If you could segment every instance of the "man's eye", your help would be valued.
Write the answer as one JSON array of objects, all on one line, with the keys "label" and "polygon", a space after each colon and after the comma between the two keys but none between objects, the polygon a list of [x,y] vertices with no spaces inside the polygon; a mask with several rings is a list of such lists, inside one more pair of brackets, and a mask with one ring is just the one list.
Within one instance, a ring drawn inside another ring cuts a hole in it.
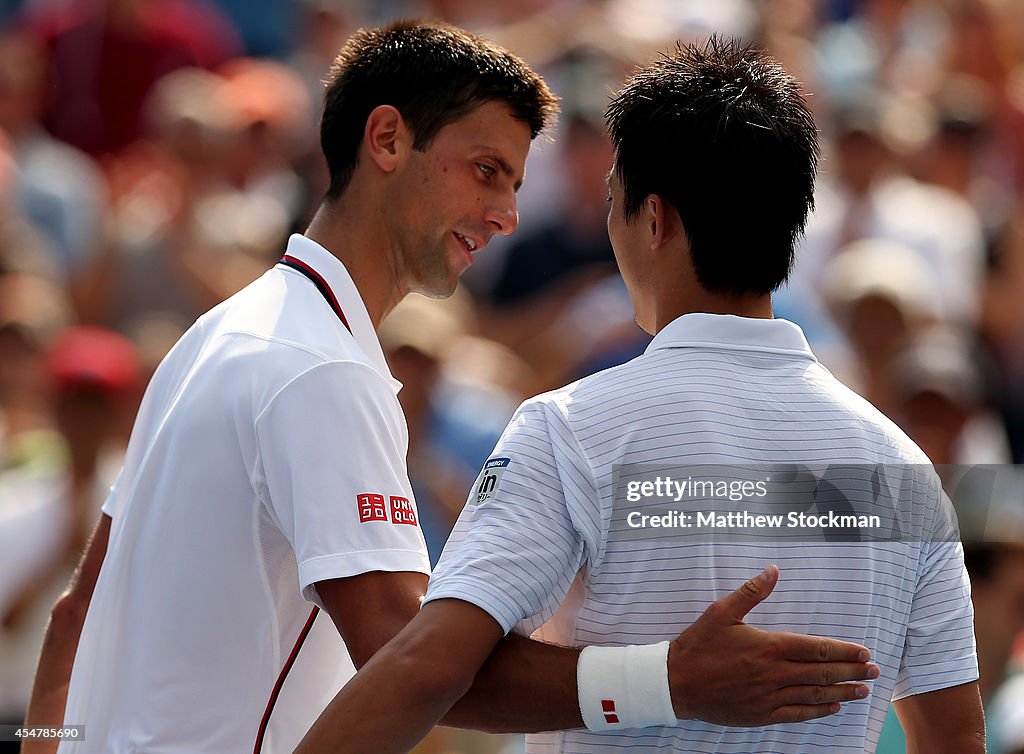
[{"label": "man's eye", "polygon": [[496,170],[492,167],[488,165],[481,163],[477,163],[478,167],[485,176],[486,178],[490,178],[496,174]]},{"label": "man's eye", "polygon": [[609,193],[606,197],[606,201],[608,202],[612,202],[613,200],[613,198],[611,194]]}]

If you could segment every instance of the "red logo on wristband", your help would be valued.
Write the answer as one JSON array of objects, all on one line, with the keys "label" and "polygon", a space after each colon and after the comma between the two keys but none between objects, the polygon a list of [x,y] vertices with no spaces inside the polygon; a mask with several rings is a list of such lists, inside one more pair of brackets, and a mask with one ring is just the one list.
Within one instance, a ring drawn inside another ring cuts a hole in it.
[{"label": "red logo on wristband", "polygon": [[616,712],[614,700],[604,699],[601,703],[605,719],[608,724],[619,724],[619,718],[615,712]]}]

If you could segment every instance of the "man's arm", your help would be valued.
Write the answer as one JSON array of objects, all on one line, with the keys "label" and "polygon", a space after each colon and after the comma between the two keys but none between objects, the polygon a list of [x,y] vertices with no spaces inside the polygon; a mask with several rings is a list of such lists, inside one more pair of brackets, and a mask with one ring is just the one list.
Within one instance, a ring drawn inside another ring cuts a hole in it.
[{"label": "man's arm", "polygon": [[350,577],[316,582],[316,588],[324,607],[344,640],[348,651],[357,670],[402,630],[417,614],[422,596],[426,590],[428,576],[414,572],[394,572],[372,571]]},{"label": "man's arm", "polygon": [[[63,722],[69,682],[82,628],[108,544],[111,518],[103,513],[94,530],[84,556],[64,594],[59,598],[52,610],[45,634],[26,717],[26,724],[37,726],[60,726]],[[54,740],[25,741],[22,748],[23,754],[45,754],[56,751],[58,741]]]},{"label": "man's arm", "polygon": [[985,754],[985,724],[978,683],[972,682],[966,684],[906,697],[893,704],[905,734],[908,754]]},{"label": "man's arm", "polygon": [[[296,751],[302,754],[343,750],[347,752],[404,752],[411,748],[453,706],[443,723],[491,731],[539,731],[582,727],[577,699],[576,666],[578,652],[512,636],[502,640],[502,627],[485,611],[458,599],[441,599],[430,603],[335,697]],[[717,602],[673,642],[669,655],[669,676],[676,715],[731,725],[754,725],[811,719],[838,712],[838,703],[864,697],[867,686],[836,682],[874,677],[878,669],[858,660],[868,650],[856,644],[805,636],[764,632],[742,623],[743,616],[774,589],[778,570],[770,569],[768,579],[754,580]]]}]

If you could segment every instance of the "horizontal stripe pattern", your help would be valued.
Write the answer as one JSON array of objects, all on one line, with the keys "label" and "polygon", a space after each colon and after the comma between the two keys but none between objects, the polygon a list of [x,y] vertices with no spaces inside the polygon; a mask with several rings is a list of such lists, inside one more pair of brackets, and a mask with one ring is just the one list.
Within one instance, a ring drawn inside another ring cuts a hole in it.
[{"label": "horizontal stripe pattern", "polygon": [[[614,469],[624,464],[664,465],[805,463],[926,464],[928,460],[900,430],[820,366],[804,346],[764,350],[765,341],[796,342],[797,326],[780,321],[758,324],[751,336],[710,347],[683,345],[688,327],[704,339],[714,335],[714,322],[706,318],[678,329],[674,339],[659,336],[646,354],[630,362],[526,402],[514,416],[492,455],[511,459],[494,494],[478,505],[472,494],[431,581],[428,599],[454,596],[482,607],[507,630],[534,631],[557,613],[578,574],[584,584],[582,605],[551,623],[572,627],[561,640],[570,645],[618,645],[648,643],[674,638],[710,604],[774,561],[782,575],[774,594],[751,613],[749,623],[765,629],[825,635],[866,644],[883,670],[868,700],[847,704],[838,715],[812,722],[766,728],[729,729],[695,720],[672,727],[609,733],[573,731],[528,736],[528,751],[585,754],[610,751],[786,754],[817,751],[860,753],[874,751],[891,698],[957,685],[977,678],[969,589],[959,543],[926,541],[859,543],[706,542],[683,536],[637,541],[618,538],[611,532]],[[944,513],[939,485],[919,470],[911,473],[906,521],[937,538],[955,524]],[[732,323],[731,337],[745,326]]]}]

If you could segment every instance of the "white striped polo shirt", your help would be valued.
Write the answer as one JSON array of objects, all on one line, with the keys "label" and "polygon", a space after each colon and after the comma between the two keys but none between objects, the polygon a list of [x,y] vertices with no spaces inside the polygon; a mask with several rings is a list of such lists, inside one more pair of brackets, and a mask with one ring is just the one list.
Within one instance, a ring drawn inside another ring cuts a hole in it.
[{"label": "white striped polo shirt", "polygon": [[[600,733],[578,730],[527,736],[529,752],[683,751],[762,754],[815,751],[873,753],[891,699],[966,683],[978,678],[969,585],[959,542],[935,540],[954,524],[926,457],[902,431],[818,364],[798,326],[783,320],[748,319],[727,315],[687,314],[662,329],[641,357],[523,403],[509,424],[473,491],[430,583],[427,599],[457,598],[480,606],[507,630],[531,632],[547,622],[542,635],[572,646],[641,644],[673,638],[713,602],[774,561],[782,574],[774,594],[750,613],[748,623],[764,629],[828,636],[868,645],[882,671],[868,699],[844,704],[841,713],[816,721],[759,728],[732,729],[697,721],[680,721],[676,726]],[[684,535],[637,539],[612,526],[615,469],[703,464],[793,464],[887,464],[912,469],[913,489],[895,504],[927,534],[908,541],[788,542],[770,538],[712,542]]]}]

